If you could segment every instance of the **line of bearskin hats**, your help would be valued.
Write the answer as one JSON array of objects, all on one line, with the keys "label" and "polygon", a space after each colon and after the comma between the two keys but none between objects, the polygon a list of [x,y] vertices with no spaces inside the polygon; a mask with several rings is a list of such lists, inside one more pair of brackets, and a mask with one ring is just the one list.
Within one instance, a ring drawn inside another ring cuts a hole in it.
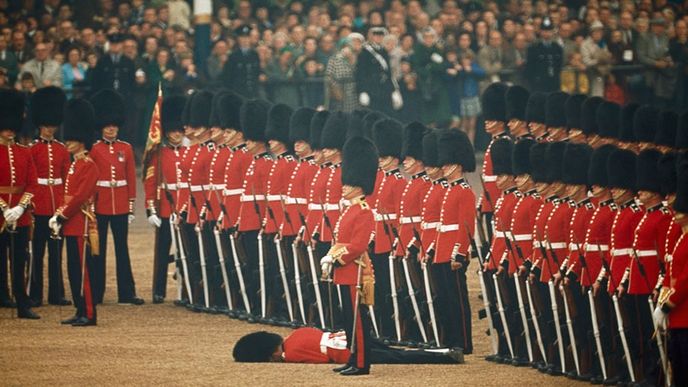
[{"label": "line of bearskin hats", "polygon": [[453,164],[457,164],[462,166],[463,172],[473,172],[476,167],[476,161],[473,147],[467,135],[462,131],[455,129],[448,129],[441,132],[438,139],[438,162],[441,166]]},{"label": "line of bearskin hats", "polygon": [[526,175],[530,175],[532,170],[530,160],[530,152],[531,148],[536,142],[531,139],[526,138],[518,141],[514,144],[512,152],[512,159],[511,163],[512,167],[513,176]]},{"label": "line of bearskin hats", "polygon": [[678,163],[677,170],[677,187],[676,198],[673,205],[673,209],[677,212],[688,214],[688,160],[684,160]]},{"label": "line of bearskin hats", "polygon": [[549,183],[547,172],[546,159],[546,155],[548,144],[546,143],[539,143],[535,142],[530,148],[529,152],[529,156],[531,172],[531,176],[535,182]]},{"label": "line of bearskin hats", "polygon": [[187,98],[182,95],[173,95],[171,96],[164,97],[161,108],[160,117],[160,122],[162,133],[169,133],[175,131],[184,131],[184,125],[182,119],[183,110],[187,102]]},{"label": "line of bearskin hats", "polygon": [[583,103],[581,107],[581,129],[585,135],[593,135],[599,133],[597,118],[597,110],[600,104],[604,101],[601,97],[594,96],[586,99]]},{"label": "line of bearskin hats", "polygon": [[688,149],[688,110],[680,114],[677,130],[675,142],[675,148],[680,149]]},{"label": "line of bearskin hats", "polygon": [[566,146],[566,142],[560,141],[548,143],[545,155],[545,163],[547,171],[547,182],[562,182],[564,154]]},{"label": "line of bearskin hats", "polygon": [[291,143],[295,143],[299,141],[303,141],[310,144],[310,126],[313,115],[317,112],[313,109],[308,107],[302,107],[298,109],[291,115],[289,123],[289,140]]},{"label": "line of bearskin hats", "polygon": [[636,189],[639,191],[645,191],[657,193],[661,193],[661,183],[659,175],[658,163],[662,153],[654,149],[646,149],[639,153],[636,159]]},{"label": "line of bearskin hats", "polygon": [[399,159],[401,158],[402,147],[403,125],[398,121],[388,118],[376,122],[373,127],[373,141],[377,147],[380,157],[385,157],[390,156]]},{"label": "line of bearskin hats", "polygon": [[635,113],[640,106],[639,104],[635,103],[630,103],[625,105],[621,108],[620,129],[618,135],[618,139],[623,142],[631,143],[636,141],[634,130],[634,119]]},{"label": "line of bearskin hats", "polygon": [[609,156],[613,151],[617,149],[616,146],[609,144],[605,144],[594,150],[592,152],[589,163],[589,167],[587,173],[588,185],[593,186],[608,187],[608,182],[607,167]]},{"label": "line of bearskin hats", "polygon": [[635,191],[636,179],[636,156],[631,150],[619,149],[618,148],[611,151],[607,161],[607,186],[610,188],[617,188]]},{"label": "line of bearskin hats", "polygon": [[546,114],[545,107],[547,99],[547,94],[542,92],[534,92],[530,94],[527,103],[525,113],[525,118],[527,122],[531,122],[545,124]]},{"label": "line of bearskin hats", "polygon": [[96,116],[96,129],[101,130],[108,126],[115,126],[120,127],[125,123],[126,119],[125,102],[123,96],[119,93],[111,89],[103,89],[92,96],[90,100]]},{"label": "line of bearskin hats", "polygon": [[634,123],[633,128],[636,141],[640,143],[651,143],[654,141],[655,133],[655,129],[657,125],[659,111],[654,107],[647,105],[642,105],[636,111],[634,117]]},{"label": "line of bearskin hats", "polygon": [[379,156],[375,145],[368,139],[360,136],[356,136],[349,139],[343,147],[342,156],[341,184],[356,187],[360,187],[365,195],[371,195],[374,190],[379,160]]},{"label": "line of bearskin hats", "polygon": [[197,92],[196,92],[191,100],[188,125],[194,128],[210,128],[210,119],[214,96],[213,93],[207,90],[202,90]]},{"label": "line of bearskin hats", "polygon": [[669,152],[662,155],[657,163],[658,173],[660,184],[661,194],[665,196],[676,192],[677,186],[676,176],[677,156],[676,152]]},{"label": "line of bearskin hats", "polygon": [[266,142],[265,129],[267,121],[268,112],[270,108],[270,103],[264,100],[252,99],[243,103],[240,110],[240,119],[245,139],[258,142]]},{"label": "line of bearskin hats", "polygon": [[363,136],[372,139],[374,135],[372,134],[374,125],[377,121],[387,118],[386,115],[378,111],[370,111],[365,115],[363,119],[364,123],[363,130]]},{"label": "line of bearskin hats", "polygon": [[220,109],[218,113],[219,119],[219,126],[224,129],[233,129],[237,131],[242,131],[240,116],[240,111],[241,107],[244,102],[244,98],[240,95],[231,91],[221,94],[219,101],[219,107]]},{"label": "line of bearskin hats", "polygon": [[264,331],[258,331],[242,337],[238,340],[233,349],[233,357],[236,362],[245,362],[249,363],[266,362],[270,361],[274,352],[283,341],[282,337],[276,334]]},{"label": "line of bearskin hats", "polygon": [[481,104],[483,112],[483,118],[487,121],[506,121],[506,106],[505,95],[508,88],[506,84],[497,82],[499,83],[492,83],[486,88],[481,97]]},{"label": "line of bearskin hats", "polygon": [[9,129],[16,133],[21,132],[24,116],[24,111],[25,101],[24,96],[21,92],[11,89],[4,90],[0,90],[0,130]]},{"label": "line of bearskin hats", "polygon": [[68,100],[64,108],[63,133],[63,139],[66,141],[77,141],[83,143],[87,149],[90,149],[94,142],[97,125],[97,120],[95,116],[95,109],[89,101],[83,98]]},{"label": "line of bearskin hats", "polygon": [[66,96],[62,89],[54,86],[49,86],[38,89],[31,95],[29,104],[30,110],[30,116],[33,123],[36,127],[47,126],[58,126],[62,123],[64,115],[64,105],[66,101]]},{"label": "line of bearskin hats", "polygon": [[313,150],[318,150],[322,149],[321,142],[323,129],[330,115],[330,111],[324,110],[322,111],[317,111],[313,116],[310,123],[310,140],[309,142]]},{"label": "line of bearskin hats", "polygon": [[183,109],[182,114],[182,122],[184,126],[188,126],[189,125],[191,106],[191,102],[194,96],[194,93],[191,93],[187,98],[186,103]]},{"label": "line of bearskin hats", "polygon": [[364,130],[364,117],[370,112],[362,109],[357,109],[348,114],[348,118],[346,138],[347,139],[358,136],[366,137]]},{"label": "line of bearskin hats", "polygon": [[401,156],[402,160],[408,157],[421,161],[423,157],[423,136],[427,130],[426,126],[419,122],[414,121],[406,125],[403,129],[403,136]]},{"label": "line of bearskin hats", "polygon": [[563,163],[562,180],[565,184],[576,185],[588,185],[588,171],[592,152],[592,148],[586,144],[581,144],[567,143],[565,149],[563,157]]},{"label": "line of bearskin hats", "polygon": [[347,113],[339,111],[335,111],[330,114],[325,123],[322,130],[320,145],[321,149],[333,149],[341,151],[346,141],[346,136],[349,119]]},{"label": "line of bearskin hats", "polygon": [[568,129],[582,129],[582,106],[587,97],[582,94],[576,94],[569,96],[567,100],[566,99],[565,109],[567,124]]},{"label": "line of bearskin hats", "polygon": [[545,109],[546,113],[545,122],[548,127],[555,128],[562,128],[567,126],[565,110],[566,102],[569,96],[566,92],[553,92],[548,95]]},{"label": "line of bearskin hats", "polygon": [[290,140],[289,135],[290,130],[289,125],[290,119],[293,113],[293,109],[285,104],[279,103],[272,106],[269,111],[266,124],[265,135],[267,140],[276,140],[284,144],[290,149],[293,145]]},{"label": "line of bearskin hats", "polygon": [[438,152],[438,129],[429,129],[423,137],[422,146],[422,158],[423,162],[426,167],[442,167],[439,163]]},{"label": "line of bearskin hats", "polygon": [[512,161],[513,143],[508,137],[501,137],[493,142],[490,148],[490,154],[492,162],[493,174],[496,175],[512,175],[513,171],[512,166]]},{"label": "line of bearskin hats", "polygon": [[506,121],[509,121],[513,119],[521,121],[526,121],[526,109],[530,96],[530,92],[525,88],[519,85],[515,85],[508,88],[505,95],[506,111]]},{"label": "line of bearskin hats", "polygon": [[675,145],[677,132],[678,118],[678,114],[671,110],[664,110],[659,115],[657,130],[654,139],[654,143],[657,145],[665,146],[673,148]]},{"label": "line of bearskin hats", "polygon": [[607,138],[615,138],[618,136],[620,129],[620,122],[621,108],[619,104],[608,101],[602,101],[597,108],[596,116],[598,127],[598,133],[600,137]]}]

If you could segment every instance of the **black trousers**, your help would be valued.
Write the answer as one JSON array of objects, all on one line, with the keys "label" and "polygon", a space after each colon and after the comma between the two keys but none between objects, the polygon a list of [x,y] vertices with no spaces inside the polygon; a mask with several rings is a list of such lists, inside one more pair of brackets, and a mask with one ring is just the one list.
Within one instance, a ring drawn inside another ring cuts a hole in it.
[{"label": "black trousers", "polygon": [[[370,344],[371,340],[370,333],[371,326],[370,319],[368,312],[368,307],[359,303],[355,322],[354,319],[354,310],[358,293],[355,285],[339,285],[342,293],[342,310],[344,322],[344,329],[346,333],[347,343],[355,343],[354,351],[349,358],[348,365],[361,369],[369,369],[371,362],[371,348]],[[355,335],[353,329],[355,323],[356,324]]]},{"label": "black trousers", "polygon": [[458,347],[462,348],[465,354],[473,353],[470,305],[468,305],[468,297],[465,274],[465,267],[455,271],[451,270],[450,263],[446,263],[436,263],[431,266],[431,271],[436,284],[440,290],[437,296],[437,305],[436,310],[443,334],[442,345],[450,347]]},{"label": "black trousers", "polygon": [[[402,320],[402,338],[409,341],[419,343],[424,341],[417,321],[411,296],[415,297],[418,308],[421,324],[430,320],[423,305],[427,303],[423,286],[421,267],[416,254],[409,254],[409,257],[397,257],[395,260],[395,267],[398,271],[397,277],[401,283],[397,283],[397,288],[401,289],[398,295],[400,302],[400,317]],[[431,340],[432,335],[430,330],[424,324],[423,328],[428,339]],[[404,260],[406,264],[411,287],[409,288],[406,276],[407,272],[404,268]]]},{"label": "black trousers", "polygon": [[[333,330],[339,330],[344,328],[343,301],[346,295],[340,287],[330,282],[320,281],[320,292],[323,299],[323,303],[325,316],[327,327]],[[315,247],[315,264],[318,278],[321,278],[320,259],[327,254],[331,246],[331,242],[323,242],[317,241]],[[340,300],[340,293],[342,297]]]},{"label": "black trousers", "polygon": [[189,274],[189,279],[194,306],[205,306],[203,287],[202,289],[202,277],[200,265],[199,238],[199,234],[196,232],[195,225],[184,222],[182,222],[180,226],[180,230],[184,244],[187,261],[187,266]]},{"label": "black trousers", "polygon": [[238,256],[235,257],[231,241],[233,237],[230,234],[230,230],[223,230],[221,233],[221,239],[225,254],[225,265],[230,285],[230,295],[232,298],[234,309],[238,311],[246,311],[247,309],[246,305],[244,305],[236,263],[238,260],[238,264],[245,282],[249,279],[245,274],[246,270],[244,266],[245,261],[242,257],[243,247],[236,239],[234,243],[236,251]]},{"label": "black trousers", "polygon": [[162,223],[160,227],[155,229],[155,247],[154,256],[153,279],[153,295],[165,298],[166,296],[167,274],[168,266],[170,262],[170,251],[172,243],[170,223],[169,218],[161,218]]},{"label": "black trousers", "polygon": [[[279,245],[275,244],[275,238],[276,234],[264,234],[263,239],[266,280],[266,292],[268,300],[268,316],[283,321],[290,321],[286,301],[286,290],[283,284],[279,254],[281,254],[281,264],[284,269],[284,274],[288,287],[293,274],[290,278],[287,268],[291,265],[288,262],[291,254],[287,255],[282,241],[278,241]],[[289,289],[290,296],[294,294],[295,290]],[[292,311],[296,312],[294,308],[295,305],[292,300]],[[278,254],[278,247],[280,250]]]},{"label": "black trousers", "polygon": [[249,231],[244,231],[239,233],[239,240],[240,244],[243,248],[245,260],[245,271],[243,272],[248,296],[251,307],[252,314],[255,316],[261,316],[260,291],[259,261],[258,252],[258,230],[253,230]]},{"label": "black trousers", "polygon": [[[201,230],[205,263],[205,271],[207,280],[208,296],[208,300],[210,307],[226,306],[226,300],[224,300],[223,291],[221,288],[222,283],[222,279],[219,262],[219,253],[214,236],[214,228],[215,222],[205,222]],[[201,277],[203,272],[202,262],[199,254],[199,267],[201,271]],[[201,281],[202,284],[202,276]]]},{"label": "black trousers", "polygon": [[631,339],[629,343],[635,370],[636,381],[646,381],[650,383],[656,383],[659,371],[658,367],[659,355],[655,340],[653,340],[654,328],[651,311],[648,301],[648,295],[632,295],[628,294],[623,298],[629,298],[629,305],[630,309],[628,315],[631,322],[629,326],[625,326],[627,335]]},{"label": "black trousers", "polygon": [[[3,273],[1,279],[0,288],[6,293],[8,288],[7,279],[7,271],[8,257],[11,271],[12,285],[12,291],[14,295],[18,310],[21,310],[29,307],[28,299],[25,288],[25,270],[28,257],[29,227],[26,226],[22,227],[17,227],[11,234],[7,229],[0,234],[0,247]],[[9,300],[9,294],[6,295]]]},{"label": "black trousers", "polygon": [[94,289],[94,295],[96,303],[102,303],[106,288],[107,236],[108,227],[112,232],[114,243],[116,259],[117,291],[119,300],[126,300],[136,297],[135,283],[132,272],[130,258],[128,248],[128,215],[103,215],[97,214],[97,222],[100,246],[99,258],[94,263],[95,268],[93,285]]},{"label": "black trousers", "polygon": [[371,250],[371,258],[375,274],[375,311],[379,332],[382,338],[397,339],[393,313],[394,315],[391,293],[389,261],[389,253],[375,254]]},{"label": "black trousers", "polygon": [[94,260],[92,256],[88,245],[84,245],[84,237],[78,236],[68,236],[66,238],[68,275],[73,302],[76,308],[76,315],[79,317],[85,317],[91,320],[97,320],[96,305],[92,280],[94,273]]},{"label": "black trousers", "polygon": [[43,274],[45,250],[47,246],[48,256],[48,302],[52,304],[57,303],[64,298],[64,287],[62,273],[62,240],[50,239],[51,231],[48,224],[50,216],[34,215],[34,232],[32,244],[33,252],[33,266],[31,269],[29,296],[34,303],[40,304],[43,300],[43,287],[44,281]]},{"label": "black trousers", "polygon": [[688,329],[684,328],[678,329],[669,329],[668,352],[669,358],[673,372],[673,381],[675,386],[684,386],[688,385]]}]

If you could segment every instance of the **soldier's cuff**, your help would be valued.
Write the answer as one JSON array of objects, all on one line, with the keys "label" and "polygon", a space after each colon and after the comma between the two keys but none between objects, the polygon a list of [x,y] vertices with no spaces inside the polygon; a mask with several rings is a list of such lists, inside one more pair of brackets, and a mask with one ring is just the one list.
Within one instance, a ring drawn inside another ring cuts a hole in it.
[{"label": "soldier's cuff", "polygon": [[[157,212],[154,200],[147,200],[146,203],[146,208],[148,212],[149,210],[152,214],[156,214]],[[131,208],[130,206],[130,210],[131,212]]]},{"label": "soldier's cuff", "polygon": [[129,214],[134,214],[134,210],[135,202],[134,200],[129,200]]},{"label": "soldier's cuff", "polygon": [[26,192],[26,193],[23,194],[19,202],[19,205],[25,209],[28,208],[31,203],[31,199],[32,199],[34,195],[31,193]]},{"label": "soldier's cuff", "polygon": [[597,282],[602,282],[606,277],[606,269],[602,267],[596,279]]},{"label": "soldier's cuff", "polygon": [[68,219],[63,213],[65,206],[58,208],[55,213],[56,219],[57,219],[59,223],[62,218],[62,220],[66,220]]},{"label": "soldier's cuff", "polygon": [[562,272],[566,272],[567,271],[568,261],[568,257],[566,260],[565,258],[560,267],[560,271]]},{"label": "soldier's cuff", "polygon": [[4,211],[3,212],[9,208],[8,204],[2,199],[0,197],[0,211]]}]

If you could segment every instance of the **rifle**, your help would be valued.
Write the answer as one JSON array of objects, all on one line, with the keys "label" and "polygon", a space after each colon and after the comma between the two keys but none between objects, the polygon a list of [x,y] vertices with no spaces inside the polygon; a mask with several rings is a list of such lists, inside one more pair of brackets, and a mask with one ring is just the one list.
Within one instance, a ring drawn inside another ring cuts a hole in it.
[{"label": "rifle", "polygon": [[[297,295],[297,300],[299,305],[299,309],[303,323],[307,325],[307,320],[305,311],[304,306],[304,301],[301,286],[301,280],[299,263],[298,254],[297,243],[296,238],[291,246],[292,250],[293,265],[294,267],[295,283]],[[283,210],[285,219],[289,225],[292,230],[294,230],[294,226],[291,220],[289,213],[286,209],[284,202],[281,200]]]},{"label": "rifle", "polygon": [[[315,264],[315,260],[312,246],[304,242],[306,246],[308,257],[312,283],[313,283],[314,291],[316,299],[316,305],[318,310],[321,326],[323,328],[325,328],[325,323],[323,306],[320,291],[319,283],[316,271]],[[299,210],[299,215],[302,225],[301,231],[300,229],[298,234],[302,235],[309,232],[308,231],[306,220],[302,213]],[[297,242],[295,239],[295,243]]]},{"label": "rifle", "polygon": [[280,242],[281,238],[279,234],[279,226],[276,221],[273,211],[268,202],[266,206],[268,215],[276,229],[276,234],[274,240],[275,245],[277,254],[280,275],[285,294],[285,297],[288,310],[289,317],[291,322],[295,322],[292,303],[290,290],[288,285],[282,251],[282,247]]}]

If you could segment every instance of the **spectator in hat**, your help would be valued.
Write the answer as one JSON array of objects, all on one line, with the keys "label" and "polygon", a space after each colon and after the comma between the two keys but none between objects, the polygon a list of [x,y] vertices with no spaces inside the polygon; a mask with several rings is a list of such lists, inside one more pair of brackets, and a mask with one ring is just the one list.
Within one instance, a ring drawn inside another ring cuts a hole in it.
[{"label": "spectator in hat", "polygon": [[27,73],[31,73],[36,87],[54,86],[61,87],[62,85],[62,73],[60,64],[50,57],[50,52],[48,46],[44,43],[38,43],[35,47],[34,51],[35,57],[27,62],[22,67],[22,74]]},{"label": "spectator in hat", "polygon": [[525,74],[528,81],[533,91],[549,92],[558,90],[560,86],[560,74],[563,63],[563,48],[553,40],[553,32],[554,26],[551,20],[547,17],[543,19],[540,28],[540,40],[529,47],[527,54]]},{"label": "spectator in hat", "polygon": [[[260,60],[256,51],[253,49],[251,39],[251,27],[247,25],[240,25],[234,32],[238,45],[237,49],[230,55],[223,68],[220,78],[223,85],[233,91],[247,98],[257,98],[259,90],[259,81],[266,78],[260,66]],[[242,1],[240,5],[247,3],[250,11],[250,2]]]},{"label": "spectator in hat", "polygon": [[450,121],[451,115],[445,81],[446,75],[446,64],[440,48],[437,44],[437,34],[432,27],[427,27],[422,32],[422,40],[415,46],[413,55],[411,57],[413,67],[418,75],[418,83],[420,87],[422,104],[422,108],[421,112],[422,122],[430,126],[436,127]]},{"label": "spectator in hat", "polygon": [[66,61],[62,66],[63,88],[69,100],[74,96],[74,89],[81,91],[82,88],[86,79],[87,65],[81,61],[81,51],[79,47],[75,46],[67,50]]},{"label": "spectator in hat", "polygon": [[328,110],[350,112],[357,108],[358,104],[358,98],[356,92],[356,84],[354,80],[354,73],[356,65],[357,53],[354,47],[363,43],[364,40],[361,34],[353,34],[347,38],[343,47],[333,56],[329,59],[325,72],[325,106]]},{"label": "spectator in hat", "polygon": [[651,20],[651,31],[647,34],[641,37],[638,43],[638,60],[646,69],[645,77],[646,85],[652,93],[651,102],[659,107],[668,107],[674,92],[676,78],[675,65],[669,53],[669,39],[666,33],[666,23],[664,19],[660,17]]},{"label": "spectator in hat", "polygon": [[99,59],[93,72],[91,91],[95,93],[100,90],[107,89],[112,89],[123,95],[125,99],[129,97],[133,91],[135,84],[135,66],[133,61],[123,54],[123,49],[122,44],[124,37],[118,33],[108,35],[109,47],[109,51]]},{"label": "spectator in hat", "polygon": [[583,43],[580,50],[582,58],[582,62],[585,64],[588,77],[591,82],[591,87],[590,94],[594,96],[602,96],[604,93],[605,77],[610,73],[610,66],[612,62],[612,57],[603,38],[604,36],[604,27],[602,23],[596,20],[590,27],[590,35]]},{"label": "spectator in hat", "polygon": [[268,90],[271,101],[275,103],[281,103],[293,107],[301,104],[298,86],[296,85],[297,71],[297,67],[294,62],[293,53],[291,47],[283,47],[279,54],[275,56],[265,69],[265,74],[268,80]]}]

